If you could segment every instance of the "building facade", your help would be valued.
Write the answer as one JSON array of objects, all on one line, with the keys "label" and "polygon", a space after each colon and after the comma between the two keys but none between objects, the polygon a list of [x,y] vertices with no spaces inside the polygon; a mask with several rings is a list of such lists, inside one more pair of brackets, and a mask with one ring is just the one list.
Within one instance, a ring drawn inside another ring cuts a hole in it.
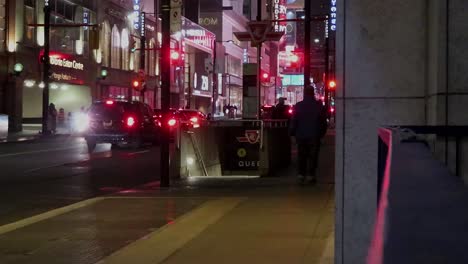
[{"label": "building facade", "polygon": [[[157,47],[158,43],[157,23],[154,18],[149,16],[145,17],[146,51],[139,50],[141,31],[141,19],[134,11],[135,1],[103,0],[78,1],[48,0],[51,9],[50,50],[50,86],[49,102],[56,104],[57,109],[63,108],[66,113],[79,111],[82,107],[87,108],[92,101],[107,98],[130,98],[146,102],[150,105],[156,107],[160,104],[158,97],[159,85],[158,76],[159,72]],[[44,11],[44,0],[2,0],[0,6],[5,12],[0,14],[0,38],[0,57],[2,61],[0,71],[0,108],[2,113],[10,116],[10,131],[20,131],[23,122],[40,122],[42,114],[42,96],[44,85],[42,81],[42,66],[41,59],[45,42],[44,35]],[[86,24],[95,25],[99,30],[99,49],[90,49],[90,36],[91,26],[69,27],[60,27],[59,24]],[[131,81],[137,78],[137,73],[143,71],[145,75],[146,90],[144,94],[134,91],[131,86]],[[15,63],[23,65],[23,71],[18,75],[12,75]],[[145,52],[145,69],[140,68],[141,52]]]}]

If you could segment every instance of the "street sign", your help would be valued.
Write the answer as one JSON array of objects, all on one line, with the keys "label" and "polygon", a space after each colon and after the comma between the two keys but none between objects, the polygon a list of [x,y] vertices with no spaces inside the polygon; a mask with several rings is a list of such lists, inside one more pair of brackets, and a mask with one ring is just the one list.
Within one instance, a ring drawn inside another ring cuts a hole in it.
[{"label": "street sign", "polygon": [[262,21],[256,21],[254,22],[249,22],[247,26],[249,34],[250,34],[252,43],[259,44],[265,41],[267,33],[271,32],[271,27],[270,23]]},{"label": "street sign", "polygon": [[170,33],[173,34],[174,34],[181,31],[182,30],[182,26],[181,7],[172,7],[170,11]]},{"label": "street sign", "polygon": [[272,27],[269,21],[253,21],[248,23],[248,32],[234,32],[234,34],[239,41],[251,41],[251,46],[256,46],[266,41],[279,41],[284,34],[284,32],[276,32],[272,31]]}]

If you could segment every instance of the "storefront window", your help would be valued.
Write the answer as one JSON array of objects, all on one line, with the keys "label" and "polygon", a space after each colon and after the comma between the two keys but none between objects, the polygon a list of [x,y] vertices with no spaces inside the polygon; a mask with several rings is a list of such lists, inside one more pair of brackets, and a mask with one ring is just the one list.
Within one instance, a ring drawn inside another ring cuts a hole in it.
[{"label": "storefront window", "polygon": [[241,59],[236,58],[228,55],[226,58],[226,65],[227,73],[236,76],[241,76],[242,74],[242,63]]},{"label": "storefront window", "polygon": [[113,68],[120,69],[121,49],[121,40],[119,30],[115,24],[112,29],[111,51],[111,67]]},{"label": "storefront window", "polygon": [[151,39],[149,43],[149,47],[150,49],[148,53],[149,54],[147,62],[148,63],[147,65],[148,73],[150,76],[154,76],[156,74],[155,69],[155,49],[154,51],[155,45],[155,40],[153,39]]},{"label": "storefront window", "polygon": [[121,37],[122,57],[122,69],[125,70],[129,70],[130,68],[130,59],[129,42],[130,38],[128,29],[124,28],[122,31]]},{"label": "storefront window", "polygon": [[35,1],[31,0],[25,0],[24,3],[25,7],[24,14],[24,19],[25,31],[24,29],[25,37],[25,41],[29,43],[33,42],[34,40],[35,32],[35,28],[28,25],[35,23]]},{"label": "storefront window", "polygon": [[[51,50],[53,50],[65,53],[74,53],[74,42],[79,39],[79,29],[75,28],[71,28],[57,27],[50,31],[51,38],[50,39],[50,44]],[[64,24],[73,23],[73,21],[63,19],[61,16],[51,15],[51,23],[60,24]]]},{"label": "storefront window", "polygon": [[100,48],[102,56],[102,65],[106,67],[110,67],[110,50],[111,46],[110,44],[111,36],[111,32],[109,23],[106,20],[103,24],[103,29],[101,33],[100,40]]}]

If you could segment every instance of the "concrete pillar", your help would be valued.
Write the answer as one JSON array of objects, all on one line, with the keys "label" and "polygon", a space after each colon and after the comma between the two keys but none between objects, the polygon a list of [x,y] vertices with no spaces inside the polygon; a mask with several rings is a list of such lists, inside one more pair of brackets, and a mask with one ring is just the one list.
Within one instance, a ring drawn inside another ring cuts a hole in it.
[{"label": "concrete pillar", "polygon": [[402,0],[386,1],[364,0],[340,0],[338,4],[338,20],[336,50],[337,54],[337,84],[336,165],[336,263],[365,263],[377,206],[377,128],[382,125],[425,125],[427,120],[426,109],[428,50],[428,8],[426,0]]}]

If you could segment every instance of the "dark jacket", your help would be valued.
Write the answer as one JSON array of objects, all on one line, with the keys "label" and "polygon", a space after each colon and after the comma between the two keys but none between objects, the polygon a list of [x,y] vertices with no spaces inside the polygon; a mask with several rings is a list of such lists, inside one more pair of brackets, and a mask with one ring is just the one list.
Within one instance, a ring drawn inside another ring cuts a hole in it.
[{"label": "dark jacket", "polygon": [[323,105],[312,97],[305,97],[304,100],[296,104],[293,115],[290,128],[290,132],[292,136],[295,136],[298,141],[316,141],[320,139],[325,134],[326,130],[326,118],[324,109]]},{"label": "dark jacket", "polygon": [[274,108],[272,112],[272,119],[289,119],[288,110],[289,109],[287,105],[283,104],[277,104]]}]

